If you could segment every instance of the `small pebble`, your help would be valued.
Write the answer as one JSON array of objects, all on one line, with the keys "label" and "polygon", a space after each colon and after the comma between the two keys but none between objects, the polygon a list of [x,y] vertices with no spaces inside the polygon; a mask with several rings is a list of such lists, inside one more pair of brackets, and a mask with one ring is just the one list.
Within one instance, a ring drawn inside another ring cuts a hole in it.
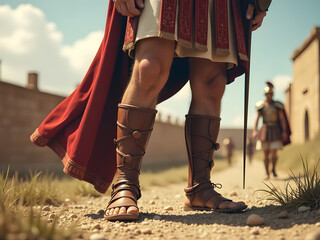
[{"label": "small pebble", "polygon": [[98,224],[94,224],[96,225],[93,225],[92,229],[96,229],[100,230],[101,228],[102,227]]},{"label": "small pebble", "polygon": [[69,218],[74,219],[72,218],[77,218],[77,215],[76,214],[73,214],[69,215]]},{"label": "small pebble", "polygon": [[283,211],[278,214],[278,218],[287,218],[288,216],[288,212],[287,211]]},{"label": "small pebble", "polygon": [[104,215],[105,211],[102,209],[101,208],[98,212],[98,215]]},{"label": "small pebble", "polygon": [[254,235],[259,235],[260,233],[258,229],[253,229],[249,232]]},{"label": "small pebble", "polygon": [[141,228],[141,232],[144,234],[151,234],[152,233],[151,229],[147,228],[143,228],[142,230]]},{"label": "small pebble", "polygon": [[182,198],[181,197],[181,195],[179,194],[177,194],[173,197],[176,199]]},{"label": "small pebble", "polygon": [[154,205],[155,203],[155,201],[154,200],[150,200],[149,203],[149,204]]},{"label": "small pebble", "polygon": [[156,215],[152,218],[155,220],[161,220],[162,218],[158,215]]},{"label": "small pebble", "polygon": [[82,230],[89,230],[89,226],[87,225],[83,225],[79,228]]},{"label": "small pebble", "polygon": [[54,215],[53,213],[49,215],[49,219],[54,219],[55,217],[55,213]]},{"label": "small pebble", "polygon": [[238,192],[233,191],[231,192],[230,192],[229,196],[231,197],[239,195],[236,193]]},{"label": "small pebble", "polygon": [[163,208],[165,209],[163,210],[169,211],[173,210],[173,207],[169,206],[167,206]]},{"label": "small pebble", "polygon": [[320,227],[320,222],[318,222],[314,225],[317,227]]},{"label": "small pebble", "polygon": [[42,211],[50,211],[50,207],[48,206],[44,206],[42,209]]},{"label": "small pebble", "polygon": [[298,212],[301,213],[305,212],[310,211],[311,208],[309,207],[304,206],[300,206],[298,209]]},{"label": "small pebble", "polygon": [[251,214],[248,218],[247,220],[247,224],[250,226],[260,225],[264,224],[264,219],[261,217],[255,214]]},{"label": "small pebble", "polygon": [[320,231],[314,231],[316,232],[312,232],[308,234],[307,234],[304,240],[320,240]]},{"label": "small pebble", "polygon": [[89,239],[92,240],[105,240],[105,239],[104,235],[96,233],[95,233],[91,235]]}]

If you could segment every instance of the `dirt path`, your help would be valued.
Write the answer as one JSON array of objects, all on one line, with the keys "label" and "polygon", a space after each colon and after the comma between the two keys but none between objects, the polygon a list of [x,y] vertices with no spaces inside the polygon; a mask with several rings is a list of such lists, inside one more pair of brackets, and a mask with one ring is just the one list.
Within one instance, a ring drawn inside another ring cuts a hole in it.
[{"label": "dirt path", "polygon": [[[264,188],[263,180],[264,170],[261,162],[255,162],[247,168],[246,190],[242,190],[242,167],[240,161],[229,169],[213,174],[212,178],[215,183],[222,183],[223,187],[220,192],[226,197],[231,198],[236,201],[244,200],[249,207],[245,212],[238,214],[223,214],[207,212],[187,212],[183,211],[184,190],[185,184],[176,184],[165,187],[156,187],[144,190],[139,205],[141,214],[138,222],[127,223],[119,222],[108,222],[97,212],[104,209],[110,197],[85,199],[79,204],[68,203],[67,207],[53,208],[46,214],[48,218],[51,212],[60,215],[59,224],[67,224],[77,219],[82,232],[77,238],[82,239],[160,239],[182,239],[186,240],[193,239],[247,239],[300,240],[314,240],[319,238],[309,238],[311,232],[320,231],[320,211],[310,211],[302,213],[295,211],[288,211],[288,218],[279,218],[278,214],[284,210],[275,206],[265,199],[263,193],[254,191]],[[256,214],[262,217],[266,223],[260,226],[248,226],[246,222],[249,215]],[[283,185],[288,175],[280,172],[278,179],[270,179],[276,185]]]}]

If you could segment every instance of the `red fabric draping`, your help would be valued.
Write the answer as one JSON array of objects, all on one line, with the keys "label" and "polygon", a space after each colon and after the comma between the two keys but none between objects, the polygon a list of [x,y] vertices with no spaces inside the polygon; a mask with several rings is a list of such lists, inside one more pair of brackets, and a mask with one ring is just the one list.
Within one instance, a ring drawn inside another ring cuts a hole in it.
[{"label": "red fabric draping", "polygon": [[[116,169],[116,164],[115,147],[113,141],[116,137],[116,128],[117,106],[120,101],[128,80],[130,68],[132,61],[127,54],[122,51],[127,22],[127,18],[120,15],[116,10],[114,6],[113,1],[109,1],[109,5],[106,25],[104,37],[97,53],[82,82],[73,93],[63,101],[47,116],[34,133],[30,136],[31,141],[40,146],[48,146],[62,159],[64,166],[64,172],[74,177],[88,182],[94,185],[98,191],[104,193],[108,188],[114,177]],[[163,101],[170,97],[180,90],[188,80],[188,58],[175,58],[172,65],[170,75],[168,81],[159,96],[159,102]],[[228,71],[228,83],[232,82],[236,76],[243,74],[246,69],[246,61],[241,61],[237,68]]]}]

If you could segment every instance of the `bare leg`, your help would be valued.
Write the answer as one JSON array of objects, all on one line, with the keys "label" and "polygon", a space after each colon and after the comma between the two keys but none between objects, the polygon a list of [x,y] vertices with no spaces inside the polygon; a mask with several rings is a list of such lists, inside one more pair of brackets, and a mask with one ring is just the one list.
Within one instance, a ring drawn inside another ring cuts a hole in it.
[{"label": "bare leg", "polygon": [[272,172],[274,177],[277,177],[276,170],[276,166],[278,158],[277,157],[277,151],[278,150],[275,149],[271,150],[272,164]]},{"label": "bare leg", "polygon": [[[174,41],[170,41],[158,38],[150,38],[139,41],[136,47],[135,60],[132,75],[128,86],[125,92],[121,103],[145,108],[154,109],[157,103],[158,95],[165,84],[168,78],[174,54]],[[120,208],[112,208],[105,211],[107,216],[129,213],[135,215],[139,215],[137,207],[122,207]]]},{"label": "bare leg", "polygon": [[266,179],[269,179],[269,156],[270,152],[269,150],[265,150],[264,153],[264,162],[266,173]]},{"label": "bare leg", "polygon": [[[215,117],[220,117],[220,112],[221,100],[224,93],[227,78],[226,77],[226,63],[215,63],[205,59],[195,58],[190,58],[190,84],[192,92],[192,99],[189,111],[189,114],[209,115]],[[242,202],[228,202],[224,201],[219,204],[218,209],[224,209],[233,208],[246,203]],[[213,202],[209,201],[208,203],[208,207],[213,207]]]},{"label": "bare leg", "polygon": [[158,95],[165,84],[168,78],[174,54],[174,41],[170,41],[158,38],[147,38],[149,39],[144,39],[137,43],[135,61],[132,74],[131,79],[122,99],[122,104],[130,104],[141,107],[152,108],[154,109],[157,103]]}]

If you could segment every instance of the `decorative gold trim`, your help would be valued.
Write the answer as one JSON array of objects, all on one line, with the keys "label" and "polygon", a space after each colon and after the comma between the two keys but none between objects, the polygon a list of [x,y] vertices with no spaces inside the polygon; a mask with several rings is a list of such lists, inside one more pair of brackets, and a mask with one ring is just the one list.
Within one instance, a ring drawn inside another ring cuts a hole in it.
[{"label": "decorative gold trim", "polygon": [[44,138],[46,137],[41,136],[38,130],[38,127],[32,134],[30,137],[31,142],[32,142],[38,146],[43,147],[47,145],[50,140],[51,139]]},{"label": "decorative gold trim", "polygon": [[181,39],[179,39],[177,44],[180,46],[187,48],[192,48],[192,43],[188,41]]},{"label": "decorative gold trim", "polygon": [[217,48],[216,51],[217,55],[222,56],[229,56],[230,54],[230,50],[228,49]]},{"label": "decorative gold trim", "polygon": [[197,42],[195,42],[195,49],[199,50],[200,51],[206,52],[208,49],[206,45],[203,45]]},{"label": "decorative gold trim", "polygon": [[80,180],[83,180],[90,183],[94,185],[94,188],[98,191],[102,193],[105,193],[111,184],[111,183],[105,181],[97,177],[94,173],[87,170],[83,167],[78,164],[71,159],[65,149],[56,141],[48,139],[40,135],[40,134],[37,128],[31,136],[30,135],[30,140],[37,145],[41,147],[47,146],[51,148],[61,159],[64,165],[64,167],[63,171],[67,174],[71,176]]},{"label": "decorative gold trim", "polygon": [[163,31],[159,31],[158,37],[159,36],[161,38],[163,38],[169,40],[175,40],[175,34],[174,34],[167,32]]}]

